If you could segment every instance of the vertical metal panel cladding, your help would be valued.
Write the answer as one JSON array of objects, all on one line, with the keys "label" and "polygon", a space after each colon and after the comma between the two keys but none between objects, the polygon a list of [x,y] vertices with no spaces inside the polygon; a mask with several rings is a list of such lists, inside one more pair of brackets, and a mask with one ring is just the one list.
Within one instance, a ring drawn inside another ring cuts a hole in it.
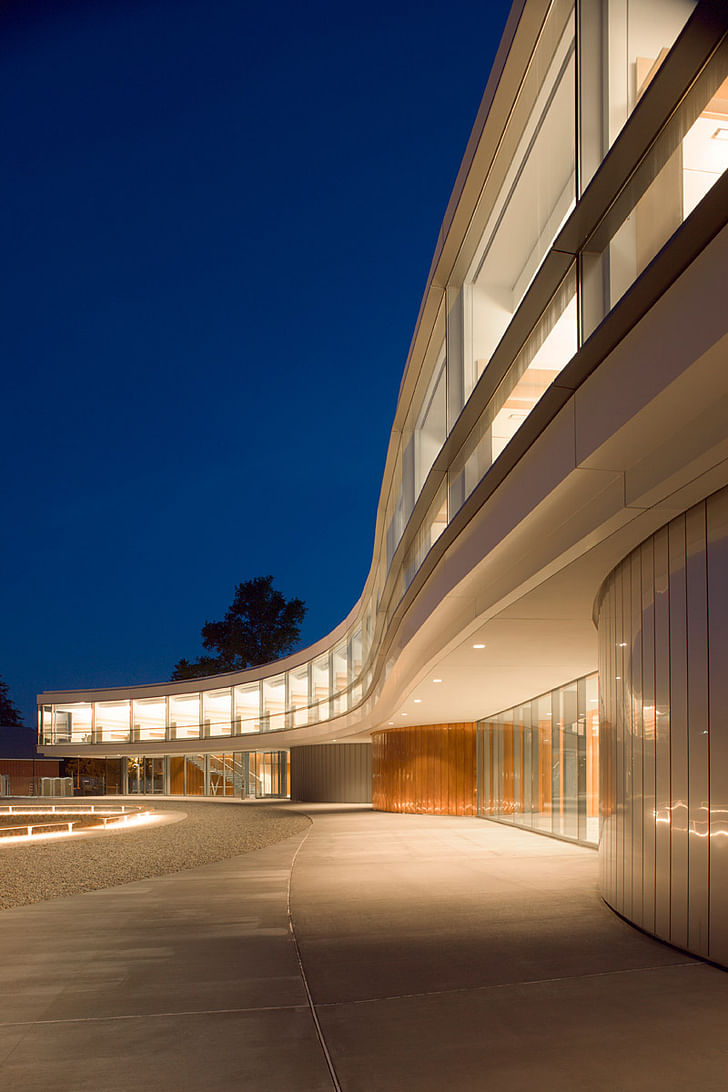
[{"label": "vertical metal panel cladding", "polygon": [[476,815],[476,724],[465,724],[413,726],[372,733],[372,802],[375,809],[387,811],[431,814]]},{"label": "vertical metal panel cladding", "polygon": [[678,946],[728,966],[728,643],[728,489],[723,489],[672,521],[621,562],[602,585],[598,606],[600,685],[603,716],[600,732],[600,756],[602,787],[601,887],[605,900],[628,919]]},{"label": "vertical metal panel cladding", "polygon": [[708,669],[710,682],[708,707],[710,792],[709,797],[709,872],[710,878],[709,903],[709,949],[712,958],[728,966],[728,732],[725,727],[728,722],[728,490],[722,490],[707,506],[707,591],[709,604],[708,621]]},{"label": "vertical metal panel cladding", "polygon": [[372,748],[369,743],[355,744],[330,744],[292,746],[290,753],[291,799],[309,802],[367,803],[371,801],[372,787]]}]

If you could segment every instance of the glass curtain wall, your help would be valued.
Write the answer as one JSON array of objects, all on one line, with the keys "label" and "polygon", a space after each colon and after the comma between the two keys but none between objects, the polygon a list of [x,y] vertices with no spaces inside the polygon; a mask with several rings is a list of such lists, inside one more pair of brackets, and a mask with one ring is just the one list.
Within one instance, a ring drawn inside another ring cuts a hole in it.
[{"label": "glass curtain wall", "polygon": [[552,382],[577,351],[576,270],[572,267],[497,389],[448,471],[448,511],[450,520],[470,495],[536,405]]},{"label": "glass curtain wall", "polygon": [[248,683],[233,688],[234,708],[234,734],[244,734],[258,732],[260,728],[261,700],[261,682]]},{"label": "glass curtain wall", "polygon": [[132,704],[132,742],[151,740],[166,740],[167,727],[167,697],[134,700]]},{"label": "glass curtain wall", "polygon": [[513,709],[508,710],[478,724],[477,771],[478,815],[493,818],[529,829],[588,844],[597,844],[599,837],[599,745],[598,678],[596,674],[577,680]]},{"label": "glass curtain wall", "polygon": [[127,758],[127,794],[161,794],[165,793],[164,758],[153,758],[141,756]]},{"label": "glass curtain wall", "polygon": [[454,366],[457,355],[463,358],[462,402],[456,398],[450,414],[452,420],[487,367],[493,353],[562,226],[576,203],[575,103],[575,31],[573,5],[557,2],[553,7],[505,138],[511,146],[511,157],[502,156],[504,174],[496,195],[492,188],[492,210],[464,286],[453,300],[448,327],[449,340],[458,340],[459,353],[448,350],[449,363]]},{"label": "glass curtain wall", "polygon": [[607,124],[607,147],[611,146],[636,106],[646,87],[662,64],[680,32],[695,8],[697,0],[608,0],[606,22],[603,26],[603,74]]},{"label": "glass curtain wall", "polygon": [[[611,308],[615,305],[724,173],[728,165],[728,48],[723,44],[700,74],[603,221],[589,240],[585,249],[583,303],[584,335],[588,336]],[[660,20],[656,18],[653,30],[654,45],[644,48],[645,57],[638,55],[630,61],[628,83],[636,102],[653,79],[668,50],[655,44],[662,41]],[[678,3],[675,10],[691,9],[695,5]]]},{"label": "glass curtain wall", "polygon": [[[267,679],[228,687],[133,700],[61,703],[39,710],[39,731],[45,744],[126,743],[233,736],[307,725],[341,715],[361,702],[372,684],[377,627],[385,626],[431,549],[579,347],[704,198],[728,167],[728,51],[722,45],[696,78],[613,203],[536,322],[531,322],[508,357],[503,335],[550,252],[559,229],[654,79],[695,7],[695,0],[600,0],[578,6],[579,35],[574,0],[553,0],[519,87],[482,191],[462,267],[443,293],[403,425],[389,493],[383,500],[384,543],[373,563],[366,596],[352,634],[307,663]],[[494,393],[447,466],[437,464],[447,437],[481,376]],[[388,569],[429,479],[427,504],[410,536],[399,568],[387,586]]]}]

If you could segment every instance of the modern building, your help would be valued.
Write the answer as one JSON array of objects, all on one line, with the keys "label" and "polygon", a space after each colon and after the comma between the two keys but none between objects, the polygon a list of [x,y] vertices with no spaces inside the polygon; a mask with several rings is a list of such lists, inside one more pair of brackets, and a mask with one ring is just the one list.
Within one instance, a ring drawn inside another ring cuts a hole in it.
[{"label": "modern building", "polygon": [[44,753],[94,764],[108,791],[229,794],[288,792],[299,799],[371,799],[378,809],[478,815],[599,847],[603,897],[619,912],[652,934],[728,965],[728,318],[728,6],[721,0],[515,0],[438,239],[402,380],[383,479],[371,569],[360,599],[337,629],[312,647],[264,668],[204,680],[39,695],[40,743]]}]

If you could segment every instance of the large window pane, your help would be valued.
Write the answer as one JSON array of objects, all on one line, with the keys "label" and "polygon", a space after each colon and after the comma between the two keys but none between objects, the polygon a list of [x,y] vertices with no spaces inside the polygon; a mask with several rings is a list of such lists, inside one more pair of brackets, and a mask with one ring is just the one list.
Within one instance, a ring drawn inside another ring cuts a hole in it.
[{"label": "large window pane", "polygon": [[205,760],[206,756],[202,754],[185,756],[185,795],[205,795]]},{"label": "large window pane", "polygon": [[586,840],[596,844],[599,839],[599,712],[598,675],[594,674],[586,679],[586,813]]},{"label": "large window pane", "polygon": [[414,464],[415,482],[415,499],[418,497],[431,468],[446,438],[447,430],[447,398],[445,360],[445,347],[444,342],[434,372],[424,399],[415,428]]},{"label": "large window pane", "polygon": [[512,710],[494,716],[479,725],[477,765],[478,789],[478,814],[577,841],[594,844],[598,839],[598,725],[597,676],[593,675],[568,684]]},{"label": "large window pane", "polygon": [[575,87],[574,24],[571,15],[556,43],[545,34],[537,50],[534,72],[545,72],[517,148],[501,186],[469,274],[462,305],[463,347],[473,384],[482,374],[559,230],[575,205]]},{"label": "large window pane", "polygon": [[132,713],[133,741],[154,740],[164,740],[166,736],[167,701],[165,697],[156,698],[138,699],[133,701]]},{"label": "large window pane", "polygon": [[194,694],[172,695],[169,699],[170,739],[184,739],[199,738],[200,732],[200,696],[198,692]]},{"label": "large window pane", "polygon": [[261,686],[259,682],[255,682],[234,687],[234,720],[235,734],[245,734],[258,732],[260,728],[261,696]]},{"label": "large window pane", "polygon": [[262,731],[277,730],[286,727],[285,720],[286,694],[285,673],[262,681]]},{"label": "large window pane", "polygon": [[96,742],[128,742],[130,737],[130,700],[114,702],[95,702],[94,738]]},{"label": "large window pane", "polygon": [[231,734],[232,714],[232,695],[230,687],[218,690],[202,692],[203,723],[205,736],[211,737]]},{"label": "large window pane", "polygon": [[363,663],[362,654],[362,629],[360,624],[354,630],[349,639],[349,681],[353,682],[361,675]]},{"label": "large window pane", "polygon": [[349,677],[348,658],[348,643],[343,640],[332,652],[333,687],[335,695],[333,715],[339,715],[348,709],[348,694],[347,690]]},{"label": "large window pane", "polygon": [[292,669],[289,673],[289,705],[291,713],[292,727],[298,727],[308,724],[309,706],[311,702],[310,689],[310,665],[307,663],[298,668]]},{"label": "large window pane", "polygon": [[587,244],[585,259],[585,297],[584,316],[585,334],[590,333],[600,322],[605,312],[615,305],[726,170],[728,166],[728,49],[718,52],[691,90],[627,185],[603,223]]},{"label": "large window pane", "polygon": [[553,742],[552,759],[553,832],[576,839],[578,835],[578,719],[577,684],[574,683],[553,692],[552,717],[552,738]]},{"label": "large window pane", "polygon": [[662,63],[696,5],[696,0],[633,0],[617,2],[612,0],[607,6],[607,37],[604,50],[604,70],[608,84],[606,89],[608,126],[608,147],[613,143],[649,83]]},{"label": "large window pane", "polygon": [[40,742],[50,744],[54,743],[53,710],[53,705],[44,705],[39,711],[39,726]]},{"label": "large window pane", "polygon": [[209,795],[214,796],[235,796],[234,771],[233,754],[213,754],[208,756]]},{"label": "large window pane", "polygon": [[452,464],[448,474],[449,489],[448,498],[450,520],[485,475],[557,376],[577,351],[576,273],[572,268],[524,345]]},{"label": "large window pane", "polygon": [[55,742],[92,743],[92,722],[93,716],[91,703],[69,703],[54,706],[55,726]]},{"label": "large window pane", "polygon": [[545,831],[552,831],[552,746],[551,723],[551,699],[549,694],[535,699],[532,703],[532,778],[533,828]]},{"label": "large window pane", "polygon": [[330,658],[328,653],[316,659],[313,663],[313,696],[315,705],[314,714],[315,719],[321,721],[329,718],[330,674]]}]

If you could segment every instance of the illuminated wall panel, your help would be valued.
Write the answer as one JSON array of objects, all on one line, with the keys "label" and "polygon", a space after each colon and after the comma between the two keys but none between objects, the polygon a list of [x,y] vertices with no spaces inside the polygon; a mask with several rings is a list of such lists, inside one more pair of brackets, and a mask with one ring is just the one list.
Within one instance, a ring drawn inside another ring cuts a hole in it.
[{"label": "illuminated wall panel", "polygon": [[411,726],[372,733],[372,804],[375,809],[396,812],[461,815],[476,815],[476,725],[466,724]]}]

